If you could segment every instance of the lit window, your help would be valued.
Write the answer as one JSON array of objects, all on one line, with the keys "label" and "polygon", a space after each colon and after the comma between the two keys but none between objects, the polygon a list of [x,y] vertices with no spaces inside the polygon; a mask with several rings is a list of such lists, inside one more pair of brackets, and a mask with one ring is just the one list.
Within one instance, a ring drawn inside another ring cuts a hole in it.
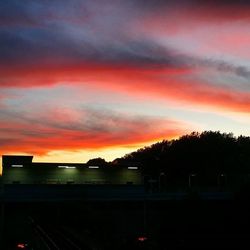
[{"label": "lit window", "polygon": [[62,166],[58,166],[58,168],[69,169],[75,169],[77,167],[73,166],[69,166],[61,165]]},{"label": "lit window", "polygon": [[22,165],[11,165],[11,167],[16,168],[22,168],[24,166]]},{"label": "lit window", "polygon": [[137,167],[128,167],[128,169],[133,170],[137,170],[139,168]]},{"label": "lit window", "polygon": [[68,166],[58,166],[58,168],[66,168]]},{"label": "lit window", "polygon": [[98,166],[88,166],[89,169],[98,169],[100,167]]}]

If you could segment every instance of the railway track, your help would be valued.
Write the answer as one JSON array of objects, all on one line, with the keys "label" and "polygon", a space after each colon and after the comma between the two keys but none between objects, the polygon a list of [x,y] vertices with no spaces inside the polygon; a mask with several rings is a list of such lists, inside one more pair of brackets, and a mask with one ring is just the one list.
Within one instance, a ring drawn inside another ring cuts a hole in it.
[{"label": "railway track", "polygon": [[42,222],[39,222],[30,217],[31,218],[29,218],[32,224],[37,238],[40,243],[40,249],[49,250],[91,250],[91,248],[85,245],[81,242],[75,238],[58,225],[50,224]]}]

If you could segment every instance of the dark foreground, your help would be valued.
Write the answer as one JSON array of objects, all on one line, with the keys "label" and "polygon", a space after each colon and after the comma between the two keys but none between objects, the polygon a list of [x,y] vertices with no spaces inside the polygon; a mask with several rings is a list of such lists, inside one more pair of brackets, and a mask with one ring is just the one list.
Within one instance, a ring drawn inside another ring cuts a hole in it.
[{"label": "dark foreground", "polygon": [[240,200],[209,201],[192,199],[194,200],[176,201],[116,201],[64,202],[8,203],[1,207],[4,215],[3,231],[4,245],[2,249],[6,250],[11,249],[72,249],[98,249],[102,250],[145,249],[163,250],[168,249],[214,249],[218,248],[227,249],[250,248],[250,206],[246,201]]}]

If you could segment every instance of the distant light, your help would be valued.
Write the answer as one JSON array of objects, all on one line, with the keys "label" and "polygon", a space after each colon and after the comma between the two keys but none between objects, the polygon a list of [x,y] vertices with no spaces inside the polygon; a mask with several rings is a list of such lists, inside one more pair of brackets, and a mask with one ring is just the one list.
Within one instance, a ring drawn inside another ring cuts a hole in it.
[{"label": "distant light", "polygon": [[75,169],[77,167],[73,166],[66,166],[66,169]]},{"label": "distant light", "polygon": [[100,167],[98,166],[88,166],[88,168],[93,169],[98,169]]},{"label": "distant light", "polygon": [[133,170],[137,170],[139,168],[137,167],[128,167],[128,169]]},{"label": "distant light", "polygon": [[24,166],[22,165],[11,165],[11,167],[18,168],[22,168]]},{"label": "distant light", "polygon": [[224,175],[225,174],[221,174],[222,178]]},{"label": "distant light", "polygon": [[143,242],[147,240],[147,237],[146,237],[140,236],[142,237],[138,237],[137,240],[141,242]]},{"label": "distant light", "polygon": [[191,174],[192,177],[195,177],[197,175],[195,174]]},{"label": "distant light", "polygon": [[26,244],[20,243],[18,245],[17,243],[17,248],[24,249],[26,248]]}]

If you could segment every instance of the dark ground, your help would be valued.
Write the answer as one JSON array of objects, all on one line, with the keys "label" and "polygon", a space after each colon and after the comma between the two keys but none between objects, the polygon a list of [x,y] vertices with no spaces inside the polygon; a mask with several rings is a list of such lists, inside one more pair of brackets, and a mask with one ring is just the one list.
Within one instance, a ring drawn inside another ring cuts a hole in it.
[{"label": "dark ground", "polygon": [[[3,249],[16,249],[17,243],[28,243],[30,247],[25,249],[98,249],[103,250],[132,249],[152,249],[156,250],[175,249],[211,249],[220,248],[224,249],[241,248],[250,248],[250,205],[246,202],[233,200],[229,201],[214,201],[188,200],[190,201],[118,202],[93,202],[71,203],[13,203],[5,204],[4,211],[4,235],[5,245]],[[54,241],[54,245],[48,240],[46,234]],[[139,237],[146,237],[145,241],[140,241]]]}]

